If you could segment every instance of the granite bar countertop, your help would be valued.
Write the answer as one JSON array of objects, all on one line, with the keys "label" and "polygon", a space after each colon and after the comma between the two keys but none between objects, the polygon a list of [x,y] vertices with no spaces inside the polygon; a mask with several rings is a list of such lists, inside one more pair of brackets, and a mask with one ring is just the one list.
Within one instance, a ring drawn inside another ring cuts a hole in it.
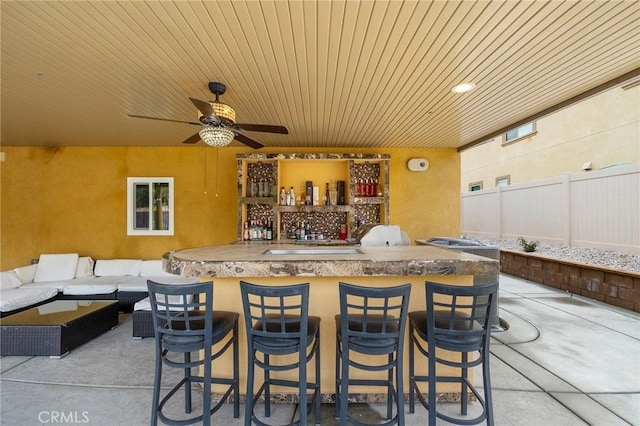
[{"label": "granite bar countertop", "polygon": [[[458,252],[432,246],[350,247],[311,247],[285,243],[259,244],[245,243],[183,249],[166,253],[163,257],[163,266],[165,271],[179,275],[195,277],[226,277],[331,276],[422,276],[445,275],[499,275],[499,261],[462,252]],[[294,254],[270,254],[268,250],[294,250]]]}]

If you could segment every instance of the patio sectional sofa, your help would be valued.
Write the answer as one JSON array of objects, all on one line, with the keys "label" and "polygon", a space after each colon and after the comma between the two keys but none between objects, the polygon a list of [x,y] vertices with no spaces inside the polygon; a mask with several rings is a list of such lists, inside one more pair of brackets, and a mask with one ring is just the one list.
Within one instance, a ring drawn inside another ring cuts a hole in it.
[{"label": "patio sectional sofa", "polygon": [[57,299],[85,299],[92,300],[105,299],[118,300],[120,311],[131,312],[135,303],[148,296],[147,287],[147,279],[162,283],[181,284],[197,282],[198,278],[181,277],[162,271],[162,260],[116,259],[100,259],[95,261],[87,256],[80,257],[76,252],[64,254],[42,254],[37,263],[7,271],[0,272],[0,316],[6,316]]}]

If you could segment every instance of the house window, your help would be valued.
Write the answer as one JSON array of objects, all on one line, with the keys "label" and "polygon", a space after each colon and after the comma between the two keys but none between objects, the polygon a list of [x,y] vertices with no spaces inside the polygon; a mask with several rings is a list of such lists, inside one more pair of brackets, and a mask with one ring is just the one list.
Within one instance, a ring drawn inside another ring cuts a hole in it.
[{"label": "house window", "polygon": [[495,186],[506,186],[510,184],[510,175],[508,175],[504,176],[496,177],[495,182]]},{"label": "house window", "polygon": [[129,177],[127,181],[127,235],[174,235],[174,213],[173,178],[161,177],[162,178]]},{"label": "house window", "polygon": [[481,181],[477,182],[474,182],[469,184],[469,191],[478,191],[483,189],[483,182]]},{"label": "house window", "polygon": [[535,134],[536,131],[535,122],[531,122],[507,131],[504,135],[504,143],[502,144],[507,144],[531,135]]}]

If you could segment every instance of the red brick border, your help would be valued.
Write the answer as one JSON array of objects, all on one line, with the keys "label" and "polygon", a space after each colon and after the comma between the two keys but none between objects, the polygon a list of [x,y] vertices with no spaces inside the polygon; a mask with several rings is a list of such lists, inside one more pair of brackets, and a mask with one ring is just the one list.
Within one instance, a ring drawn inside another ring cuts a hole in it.
[{"label": "red brick border", "polygon": [[500,266],[501,272],[580,295],[640,313],[640,274],[556,259],[533,253],[528,253],[501,249],[500,258]]}]

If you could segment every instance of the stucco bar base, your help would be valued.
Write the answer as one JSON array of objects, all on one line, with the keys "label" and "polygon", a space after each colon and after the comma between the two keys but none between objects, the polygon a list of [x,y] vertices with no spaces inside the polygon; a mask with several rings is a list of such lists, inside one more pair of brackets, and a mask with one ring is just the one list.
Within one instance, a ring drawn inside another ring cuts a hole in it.
[{"label": "stucco bar base", "polygon": [[[214,284],[214,308],[224,310],[242,312],[242,307],[239,281],[243,280],[262,285],[283,285],[310,282],[310,315],[321,317],[320,346],[321,370],[321,390],[327,403],[332,400],[335,389],[335,316],[339,311],[338,283],[342,281],[366,286],[379,287],[398,285],[408,283],[412,284],[410,311],[425,309],[425,280],[461,285],[472,285],[477,276],[498,276],[498,262],[490,259],[433,247],[422,246],[361,248],[362,254],[352,255],[284,256],[274,259],[263,253],[268,248],[293,247],[289,245],[233,245],[182,250],[165,255],[165,270],[183,275],[198,276],[203,281],[211,280]],[[354,402],[379,401],[385,398],[383,389],[372,387],[354,387],[351,391]],[[240,369],[241,393],[245,393],[247,364],[246,334],[242,324],[240,330]],[[230,353],[213,363],[214,371],[231,372]],[[448,401],[450,392],[455,400],[459,387],[454,384],[442,384],[437,390]],[[283,401],[291,401],[291,388],[276,388],[272,391]],[[408,387],[408,339],[405,339],[405,382]],[[416,374],[426,374],[426,361],[417,367]],[[282,372],[282,377],[295,379],[297,372]],[[354,378],[363,377],[363,373],[352,369],[351,374]],[[262,374],[257,370],[257,381]]]}]

